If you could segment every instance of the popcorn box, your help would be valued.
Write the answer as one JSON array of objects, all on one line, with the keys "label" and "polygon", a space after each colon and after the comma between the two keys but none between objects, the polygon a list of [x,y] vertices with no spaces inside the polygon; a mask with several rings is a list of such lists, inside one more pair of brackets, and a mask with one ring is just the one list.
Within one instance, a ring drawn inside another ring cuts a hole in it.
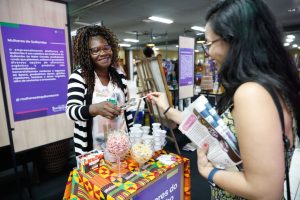
[{"label": "popcorn box", "polygon": [[104,156],[102,151],[95,149],[93,150],[88,152],[84,154],[80,155],[76,157],[77,165],[77,167],[81,172],[86,173],[98,167],[99,167],[100,161]]}]

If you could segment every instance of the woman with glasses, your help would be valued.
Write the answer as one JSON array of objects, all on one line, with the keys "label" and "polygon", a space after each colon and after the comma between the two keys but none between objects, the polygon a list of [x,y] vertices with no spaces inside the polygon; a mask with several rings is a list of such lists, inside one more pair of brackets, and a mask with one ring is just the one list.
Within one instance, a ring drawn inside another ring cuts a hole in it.
[{"label": "woman with glasses", "polygon": [[126,77],[121,72],[117,71],[115,67],[118,61],[118,44],[117,39],[111,30],[103,26],[87,26],[79,29],[74,39],[73,48],[74,61],[75,69],[69,78],[68,91],[68,98],[66,112],[67,116],[75,122],[74,133],[75,153],[79,155],[96,148],[97,149],[104,149],[105,134],[111,129],[116,130],[116,129],[127,130],[128,126],[132,124],[132,118],[131,114],[121,110],[119,106],[124,104],[128,101],[127,84]]},{"label": "woman with glasses", "polygon": [[[283,199],[285,174],[285,165],[287,167],[293,152],[297,132],[299,138],[300,116],[300,83],[297,70],[289,54],[283,46],[280,32],[276,25],[275,20],[269,9],[262,0],[224,0],[216,3],[207,14],[205,35],[207,42],[204,46],[206,53],[220,66],[219,75],[220,81],[225,90],[217,106],[218,111],[237,139],[239,152],[242,162],[239,170],[219,169],[208,160],[206,154],[210,147],[206,143],[198,152],[198,172],[211,183],[215,183],[211,187],[211,193],[212,199],[268,199],[272,200]],[[168,106],[165,94],[159,93],[152,93],[152,99],[166,115],[170,119],[178,123],[182,122],[183,115],[178,111]]]}]

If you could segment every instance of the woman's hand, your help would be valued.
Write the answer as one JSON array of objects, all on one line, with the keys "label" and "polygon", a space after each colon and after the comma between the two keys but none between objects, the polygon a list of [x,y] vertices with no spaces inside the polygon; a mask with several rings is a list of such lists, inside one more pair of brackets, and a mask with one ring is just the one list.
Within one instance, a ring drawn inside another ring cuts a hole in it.
[{"label": "woman's hand", "polygon": [[[168,119],[176,123],[176,124],[180,124],[182,121],[183,120],[181,112],[177,110],[172,107],[169,108],[170,105],[169,104],[167,97],[165,93],[157,92],[152,92],[154,93],[150,93],[147,97],[148,102],[149,100],[153,102],[152,103],[157,105],[161,114],[163,113]],[[168,112],[165,112],[166,111]]]},{"label": "woman's hand", "polygon": [[101,115],[102,116],[108,119],[113,119],[117,117],[117,116],[121,114],[121,109],[117,106],[111,103],[112,102],[104,101],[106,102],[102,102],[95,104],[90,105],[89,110],[90,114],[93,116]]},{"label": "woman's hand", "polygon": [[157,105],[161,113],[165,112],[165,111],[169,106],[168,100],[166,95],[165,93],[157,92],[153,92],[149,94],[149,98],[146,99],[150,99],[153,103]]},{"label": "woman's hand", "polygon": [[213,166],[212,164],[207,158],[208,144],[205,143],[201,149],[199,147],[197,150],[197,160],[198,170],[201,175],[206,178],[208,177],[208,175],[213,168]]}]

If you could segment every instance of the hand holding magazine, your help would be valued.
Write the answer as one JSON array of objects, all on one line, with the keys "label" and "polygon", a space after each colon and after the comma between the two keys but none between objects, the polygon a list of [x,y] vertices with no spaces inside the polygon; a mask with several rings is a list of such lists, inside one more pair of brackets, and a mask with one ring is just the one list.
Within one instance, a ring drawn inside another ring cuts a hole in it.
[{"label": "hand holding magazine", "polygon": [[231,168],[241,163],[236,139],[230,129],[225,125],[223,121],[217,113],[214,108],[212,108],[207,99],[202,95],[192,103],[184,112],[184,121],[180,124],[179,129],[193,142],[201,149],[206,142],[209,146],[207,157],[213,164],[215,166],[219,168]]}]

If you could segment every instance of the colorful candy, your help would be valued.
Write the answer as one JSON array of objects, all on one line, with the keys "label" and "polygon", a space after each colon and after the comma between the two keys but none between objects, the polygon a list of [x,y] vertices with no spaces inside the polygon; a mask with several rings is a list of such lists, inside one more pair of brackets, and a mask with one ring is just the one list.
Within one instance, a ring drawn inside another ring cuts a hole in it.
[{"label": "colorful candy", "polygon": [[106,145],[107,149],[110,153],[115,155],[121,157],[125,156],[130,148],[130,143],[129,138],[127,134],[121,131],[119,132],[115,131],[109,135],[107,141]]}]

